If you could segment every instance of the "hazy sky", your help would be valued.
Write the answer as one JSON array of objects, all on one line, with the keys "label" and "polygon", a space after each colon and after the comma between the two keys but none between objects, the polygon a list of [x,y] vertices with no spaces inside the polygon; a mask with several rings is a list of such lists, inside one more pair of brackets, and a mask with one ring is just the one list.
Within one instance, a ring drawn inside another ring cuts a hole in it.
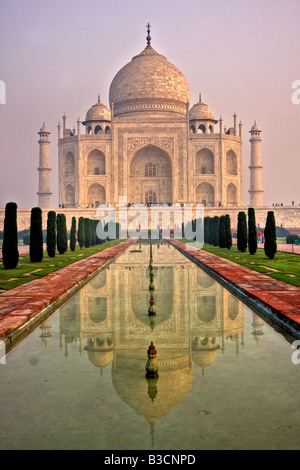
[{"label": "hazy sky", "polygon": [[95,103],[100,92],[102,102],[108,106],[108,95],[110,83],[117,72],[146,46],[146,23],[151,23],[152,47],[180,69],[188,80],[191,91],[191,105],[196,104],[200,91],[203,101],[211,107],[217,120],[222,114],[224,125],[232,126],[234,110],[243,123],[243,203],[249,205],[249,170],[250,154],[249,131],[255,119],[262,130],[262,149],[264,204],[300,202],[300,106],[292,103],[292,83],[300,78],[300,0],[84,0],[0,0],[0,79],[6,83],[6,104],[0,104],[0,207],[5,207],[6,202],[15,201],[21,208],[30,208],[37,205],[39,147],[37,134],[44,120],[51,133],[50,155],[51,163],[52,206],[58,206],[57,123],[66,112],[68,128],[73,128],[78,118],[84,120],[87,110]]}]

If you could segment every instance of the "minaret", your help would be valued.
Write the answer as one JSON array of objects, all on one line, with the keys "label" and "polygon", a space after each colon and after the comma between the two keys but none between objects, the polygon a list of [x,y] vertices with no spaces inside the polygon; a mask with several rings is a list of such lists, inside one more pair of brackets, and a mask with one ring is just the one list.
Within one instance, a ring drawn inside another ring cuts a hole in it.
[{"label": "minaret", "polygon": [[40,144],[39,161],[39,165],[38,169],[39,173],[39,181],[38,200],[38,204],[40,208],[51,208],[51,196],[52,194],[50,188],[50,173],[51,171],[49,157],[49,149],[50,141],[49,137],[50,133],[46,127],[44,122],[43,126],[38,133],[40,136],[38,143]]},{"label": "minaret", "polygon": [[255,120],[255,122],[253,126],[250,131],[251,137],[250,141],[251,145],[251,156],[249,170],[250,168],[250,187],[249,191],[250,195],[250,207],[262,207],[263,205],[262,175],[261,154],[260,143],[261,145],[261,131]]}]

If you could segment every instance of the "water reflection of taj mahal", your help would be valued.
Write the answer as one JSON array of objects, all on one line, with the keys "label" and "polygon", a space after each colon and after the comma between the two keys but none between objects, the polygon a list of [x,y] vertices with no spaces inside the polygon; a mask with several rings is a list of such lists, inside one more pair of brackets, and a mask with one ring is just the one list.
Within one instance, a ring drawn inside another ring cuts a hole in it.
[{"label": "water reflection of taj mahal", "polygon": [[[61,346],[67,356],[70,344],[78,340],[80,354],[86,353],[90,361],[102,372],[106,367],[111,366],[112,382],[115,390],[121,399],[149,421],[153,425],[168,413],[184,399],[193,382],[194,367],[200,367],[202,372],[216,360],[218,354],[226,354],[227,344],[231,349],[233,343],[237,355],[245,345],[244,331],[243,304],[213,279],[167,244],[158,244],[153,247],[155,288],[154,295],[157,312],[154,326],[150,322],[148,314],[149,298],[149,263],[150,245],[143,245],[142,250],[136,243],[133,264],[133,254],[129,250],[94,278],[60,309],[60,326]],[[145,369],[147,347],[153,339],[158,350],[159,378],[146,380]],[[262,321],[253,313],[253,336],[258,341],[262,336]],[[42,326],[42,339],[47,342],[50,338],[51,323],[49,318]]]}]

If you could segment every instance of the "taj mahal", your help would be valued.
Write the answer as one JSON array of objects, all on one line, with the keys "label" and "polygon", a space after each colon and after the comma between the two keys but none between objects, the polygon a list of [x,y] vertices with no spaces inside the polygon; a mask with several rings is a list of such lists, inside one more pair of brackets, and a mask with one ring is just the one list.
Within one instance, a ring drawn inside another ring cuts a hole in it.
[{"label": "taj mahal", "polygon": [[[190,103],[190,87],[183,73],[151,46],[150,24],[147,24],[146,48],[136,55],[115,74],[109,89],[109,108],[102,103],[99,94],[97,102],[88,109],[84,121],[78,119],[76,125],[69,129],[65,113],[57,125],[58,141],[58,168],[59,210],[63,210],[70,225],[72,215],[78,217],[84,212],[86,217],[95,217],[95,210],[99,205],[106,204],[117,207],[121,197],[129,204],[162,205],[191,204],[203,204],[206,216],[229,214],[235,228],[238,212],[250,206],[255,208],[257,221],[262,227],[265,223],[267,210],[263,203],[261,140],[262,130],[255,121],[247,136],[251,151],[249,166],[250,177],[249,194],[249,204],[242,201],[242,167],[243,125],[234,111],[231,128],[224,127],[222,116],[217,119],[212,109],[202,101],[201,93],[197,103]],[[39,132],[39,171],[38,205],[43,209],[44,221],[51,206],[50,164],[50,132],[44,123]],[[276,222],[288,229],[300,229],[300,210],[296,207],[274,207]],[[19,226],[27,229],[31,214],[24,209],[19,212]]]}]

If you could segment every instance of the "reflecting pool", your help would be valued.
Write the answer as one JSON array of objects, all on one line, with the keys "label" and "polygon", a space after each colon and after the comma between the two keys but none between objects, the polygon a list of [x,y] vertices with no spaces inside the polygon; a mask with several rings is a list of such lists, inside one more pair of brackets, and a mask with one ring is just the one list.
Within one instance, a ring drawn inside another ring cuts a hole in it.
[{"label": "reflecting pool", "polygon": [[[153,244],[153,266],[150,262],[150,245],[136,243],[131,247],[64,304],[7,355],[5,364],[0,365],[0,404],[0,449],[92,449],[115,450],[190,450],[213,449],[299,449],[300,412],[299,407],[300,365],[293,364],[291,343],[206,273],[167,243]],[[156,345],[159,377],[149,379],[145,377],[148,347],[152,341]],[[157,315],[149,315],[148,310],[152,300]]]}]

